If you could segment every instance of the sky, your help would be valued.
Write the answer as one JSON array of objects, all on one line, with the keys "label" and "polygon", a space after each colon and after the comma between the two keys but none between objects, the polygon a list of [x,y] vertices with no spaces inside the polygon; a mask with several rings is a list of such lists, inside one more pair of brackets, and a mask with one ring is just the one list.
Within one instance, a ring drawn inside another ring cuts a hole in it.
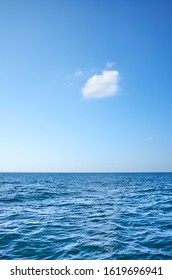
[{"label": "sky", "polygon": [[172,56],[172,4],[170,0],[152,0],[148,1],[138,0],[40,0],[0,0],[0,172],[168,172],[172,171],[172,74],[171,66]]}]

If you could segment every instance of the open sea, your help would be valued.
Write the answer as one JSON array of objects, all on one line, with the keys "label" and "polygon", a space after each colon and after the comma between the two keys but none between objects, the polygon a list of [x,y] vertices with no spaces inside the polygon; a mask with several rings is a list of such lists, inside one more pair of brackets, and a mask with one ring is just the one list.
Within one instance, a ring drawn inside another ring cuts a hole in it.
[{"label": "open sea", "polygon": [[58,259],[88,260],[89,259],[110,260],[131,259],[129,260],[150,259],[154,260],[163,259],[172,259],[172,173],[0,173],[0,259],[8,260],[19,259],[31,259],[36,260],[45,259],[53,260]]}]

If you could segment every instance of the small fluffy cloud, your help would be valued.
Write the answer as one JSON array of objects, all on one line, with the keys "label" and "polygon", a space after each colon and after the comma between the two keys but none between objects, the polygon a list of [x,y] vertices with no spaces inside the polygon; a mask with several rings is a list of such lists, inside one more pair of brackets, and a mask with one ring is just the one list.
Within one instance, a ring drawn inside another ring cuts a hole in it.
[{"label": "small fluffy cloud", "polygon": [[119,78],[119,72],[114,70],[105,70],[99,75],[94,75],[88,79],[86,83],[82,89],[82,93],[85,98],[103,98],[109,96],[115,95],[118,93],[119,85],[118,86]]}]

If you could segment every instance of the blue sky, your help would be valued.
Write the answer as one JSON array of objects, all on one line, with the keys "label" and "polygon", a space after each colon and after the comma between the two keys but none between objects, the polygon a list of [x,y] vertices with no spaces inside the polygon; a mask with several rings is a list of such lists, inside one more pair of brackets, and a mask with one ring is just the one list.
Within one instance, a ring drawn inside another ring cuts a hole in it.
[{"label": "blue sky", "polygon": [[1,40],[0,49],[0,171],[46,171],[50,172],[97,171],[103,172],[142,171],[172,171],[172,73],[171,69],[172,53],[172,4],[170,0],[153,0],[149,1],[139,0],[85,0],[48,0],[24,1],[0,0],[0,36]]}]

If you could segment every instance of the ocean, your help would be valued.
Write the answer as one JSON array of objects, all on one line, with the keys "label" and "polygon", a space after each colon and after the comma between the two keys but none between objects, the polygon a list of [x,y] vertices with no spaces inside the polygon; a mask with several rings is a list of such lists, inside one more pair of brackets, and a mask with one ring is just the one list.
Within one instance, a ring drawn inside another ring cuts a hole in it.
[{"label": "ocean", "polygon": [[41,260],[59,260],[63,259],[74,260],[134,260],[146,260],[172,259],[172,173],[0,173],[0,260],[20,260],[24,259]]}]

